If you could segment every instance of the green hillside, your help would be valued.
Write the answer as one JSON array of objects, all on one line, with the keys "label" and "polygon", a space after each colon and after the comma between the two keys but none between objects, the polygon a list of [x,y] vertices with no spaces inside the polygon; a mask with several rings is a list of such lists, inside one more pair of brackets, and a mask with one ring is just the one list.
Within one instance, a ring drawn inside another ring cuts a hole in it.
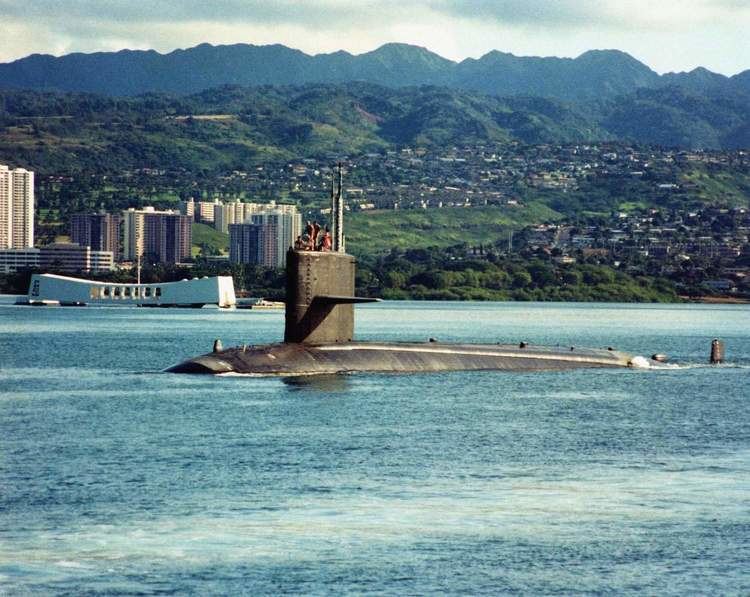
[{"label": "green hillside", "polygon": [[733,171],[729,172],[713,172],[703,168],[695,168],[681,176],[681,182],[694,185],[695,189],[691,189],[692,196],[706,203],[719,202],[739,206],[747,206],[750,199],[750,172]]},{"label": "green hillside", "polygon": [[381,252],[394,247],[403,248],[448,247],[463,243],[471,245],[490,245],[507,237],[510,230],[535,223],[560,219],[562,215],[540,203],[533,203],[523,206],[506,207],[450,208],[406,211],[396,210],[359,212],[347,216],[347,246],[356,254]]},{"label": "green hillside", "polygon": [[620,139],[671,146],[707,148],[740,147],[750,144],[746,95],[696,97],[685,91],[651,90],[605,102],[571,103],[539,98],[499,98],[478,93],[438,87],[391,89],[358,82],[344,86],[267,87],[259,88],[223,87],[188,96],[148,95],[122,99],[78,93],[50,93],[27,91],[0,91],[0,162],[22,164],[43,175],[81,172],[103,174],[143,168],[182,170],[195,173],[216,173],[281,160],[328,155],[342,155],[417,145],[435,148],[515,141],[526,143],[573,143]]},{"label": "green hillside", "polygon": [[205,224],[197,223],[192,223],[192,234],[193,250],[194,256],[200,253],[207,255],[216,255],[228,253],[229,247],[229,236]]}]

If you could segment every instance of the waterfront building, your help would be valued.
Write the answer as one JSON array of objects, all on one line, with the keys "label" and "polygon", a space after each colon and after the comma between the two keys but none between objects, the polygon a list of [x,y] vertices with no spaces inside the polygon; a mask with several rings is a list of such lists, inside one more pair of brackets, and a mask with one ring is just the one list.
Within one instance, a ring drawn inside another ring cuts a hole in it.
[{"label": "waterfront building", "polygon": [[123,254],[123,261],[134,261],[141,257],[145,257],[156,262],[167,263],[180,263],[190,258],[192,243],[192,219],[188,216],[172,211],[156,211],[152,206],[138,210],[131,208],[123,212],[122,222]]},{"label": "waterfront building", "polygon": [[70,229],[71,242],[84,246],[88,246],[97,251],[110,251],[117,257],[120,253],[121,217],[117,214],[99,213],[97,214],[75,214],[71,216]]},{"label": "waterfront building", "polygon": [[114,254],[110,251],[93,250],[88,246],[83,246],[73,243],[55,243],[39,248],[39,269],[72,272],[79,271],[97,273],[111,271],[114,266]]},{"label": "waterfront building", "polygon": [[39,267],[39,259],[40,250],[36,248],[31,247],[20,249],[0,249],[0,273],[14,273],[24,269],[33,269]]},{"label": "waterfront building", "polygon": [[34,246],[34,172],[21,168],[11,169],[4,165],[0,165],[0,249],[22,249]]},{"label": "waterfront building", "polygon": [[24,303],[40,305],[85,305],[175,307],[200,307],[207,304],[214,304],[220,307],[233,307],[236,303],[232,276],[194,278],[190,280],[184,279],[180,281],[143,284],[95,281],[50,274],[34,274],[30,281],[28,296]]},{"label": "waterfront building", "polygon": [[[301,215],[287,210],[276,210],[253,214],[247,217],[244,223],[230,225],[230,262],[262,265],[268,267],[283,267],[286,262],[286,252],[290,248],[301,231]],[[293,208],[296,213],[296,206],[284,206]]]}]

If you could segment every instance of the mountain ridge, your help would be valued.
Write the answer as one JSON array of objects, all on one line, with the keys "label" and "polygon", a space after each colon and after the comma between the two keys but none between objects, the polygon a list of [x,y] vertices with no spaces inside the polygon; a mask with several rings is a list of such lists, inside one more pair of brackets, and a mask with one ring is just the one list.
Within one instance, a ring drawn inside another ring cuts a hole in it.
[{"label": "mountain ridge", "polygon": [[115,52],[73,53],[58,57],[47,54],[35,54],[10,62],[0,64],[0,88],[100,93],[112,96],[130,96],[153,92],[189,94],[227,84],[254,86],[363,81],[391,87],[434,85],[471,90],[499,96],[530,95],[573,101],[617,96],[641,89],[677,85],[698,93],[709,90],[750,91],[750,69],[729,77],[700,68],[686,73],[668,73],[661,75],[622,50],[589,50],[574,58],[524,56],[493,50],[478,58],[468,58],[458,62],[443,57],[422,46],[394,42],[358,55],[341,50],[311,55],[282,44],[257,45],[245,43],[221,45],[204,44],[163,53],[152,50],[120,50]]}]

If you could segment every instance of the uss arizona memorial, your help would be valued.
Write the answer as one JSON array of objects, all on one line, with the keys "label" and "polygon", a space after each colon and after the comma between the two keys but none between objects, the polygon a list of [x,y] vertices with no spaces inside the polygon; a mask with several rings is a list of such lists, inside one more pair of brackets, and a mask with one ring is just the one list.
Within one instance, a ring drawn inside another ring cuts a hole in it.
[{"label": "uss arizona memorial", "polygon": [[31,305],[60,305],[64,306],[107,305],[167,307],[200,307],[206,305],[215,305],[226,308],[237,305],[232,276],[225,276],[184,279],[180,281],[151,284],[131,284],[93,281],[51,274],[34,274],[30,281],[28,297],[23,303]]}]

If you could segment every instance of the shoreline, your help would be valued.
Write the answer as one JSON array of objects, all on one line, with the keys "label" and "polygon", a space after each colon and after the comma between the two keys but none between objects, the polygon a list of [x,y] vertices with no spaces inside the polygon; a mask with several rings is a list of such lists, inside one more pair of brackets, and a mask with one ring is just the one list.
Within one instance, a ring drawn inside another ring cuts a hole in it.
[{"label": "shoreline", "polygon": [[[565,304],[569,303],[628,304],[638,305],[663,304],[667,305],[692,304],[743,305],[750,304],[750,298],[718,296],[679,296],[680,300],[663,302],[657,301],[620,301],[616,300],[610,301],[581,301],[571,300],[567,301],[523,300],[472,300],[438,299],[434,298],[424,299],[409,298],[401,299],[382,299],[383,301],[406,302],[420,303],[425,302],[459,303],[482,303],[491,302],[514,303],[556,303]],[[14,304],[9,301],[26,296],[26,294],[9,294],[0,292],[0,304]],[[248,310],[248,307],[237,307],[241,310]],[[268,301],[275,303],[282,301]],[[279,308],[274,304],[274,308]]]},{"label": "shoreline", "polygon": [[718,296],[701,296],[695,297],[681,296],[680,298],[689,303],[712,304],[750,304],[750,298]]}]

